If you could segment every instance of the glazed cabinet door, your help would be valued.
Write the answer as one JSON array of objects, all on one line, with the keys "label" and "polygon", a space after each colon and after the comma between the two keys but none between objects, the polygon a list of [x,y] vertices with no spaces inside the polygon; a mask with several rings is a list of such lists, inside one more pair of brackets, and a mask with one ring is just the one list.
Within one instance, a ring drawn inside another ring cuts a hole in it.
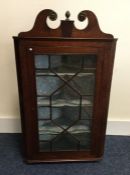
[{"label": "glazed cabinet door", "polygon": [[17,60],[17,67],[19,71],[19,88],[21,96],[21,101],[22,123],[25,145],[25,154],[26,158],[29,162],[44,161],[58,161],[81,160],[96,160],[100,157],[103,134],[102,133],[103,129],[102,127],[103,119],[101,115],[102,107],[101,99],[104,97],[101,96],[102,86],[104,49],[93,47],[75,47],[67,46],[69,47],[60,46],[56,47],[37,45],[33,42],[28,44],[21,43],[19,60]]}]

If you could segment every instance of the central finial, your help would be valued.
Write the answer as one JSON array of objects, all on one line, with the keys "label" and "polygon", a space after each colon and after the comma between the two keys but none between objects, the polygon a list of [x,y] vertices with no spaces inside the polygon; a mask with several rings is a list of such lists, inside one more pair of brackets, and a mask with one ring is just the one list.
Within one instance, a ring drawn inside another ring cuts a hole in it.
[{"label": "central finial", "polygon": [[69,20],[70,14],[70,12],[68,11],[66,11],[65,16],[66,16],[66,20]]}]

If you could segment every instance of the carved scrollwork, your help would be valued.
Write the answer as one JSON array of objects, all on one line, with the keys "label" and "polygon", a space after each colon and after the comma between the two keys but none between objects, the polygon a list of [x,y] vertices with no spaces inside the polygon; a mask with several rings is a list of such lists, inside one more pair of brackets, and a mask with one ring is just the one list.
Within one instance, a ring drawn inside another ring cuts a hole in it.
[{"label": "carved scrollwork", "polygon": [[78,20],[82,22],[86,19],[86,13],[83,11],[79,13],[78,16]]},{"label": "carved scrollwork", "polygon": [[101,32],[98,22],[97,18],[93,12],[88,10],[83,10],[85,11],[81,11],[78,15],[78,20],[82,22],[85,21],[86,18],[88,18],[88,26],[87,27],[92,29],[93,31],[93,29],[98,32]]},{"label": "carved scrollwork", "polygon": [[85,21],[86,18],[88,18],[88,24],[86,28],[82,30],[77,29],[74,25],[74,21],[70,20],[70,13],[68,10],[65,14],[66,19],[65,20],[61,20],[61,24],[58,28],[54,29],[50,28],[47,24],[47,18],[48,16],[51,21],[55,21],[57,19],[57,15],[55,11],[48,9],[41,11],[38,15],[36,19],[33,27],[30,31],[26,32],[23,32],[19,34],[19,37],[61,37],[80,38],[107,38],[112,38],[114,37],[110,34],[103,33],[100,29],[97,18],[96,17],[94,13],[88,10],[81,11],[78,15],[78,20],[81,22]]},{"label": "carved scrollwork", "polygon": [[50,13],[50,15],[48,16],[50,20],[55,21],[57,19],[57,15],[56,12],[52,11],[54,12]]}]

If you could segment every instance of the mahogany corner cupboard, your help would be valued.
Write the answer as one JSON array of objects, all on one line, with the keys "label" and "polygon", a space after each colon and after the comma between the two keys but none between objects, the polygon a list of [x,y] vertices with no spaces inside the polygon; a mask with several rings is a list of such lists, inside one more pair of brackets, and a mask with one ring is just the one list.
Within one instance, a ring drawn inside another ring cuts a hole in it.
[{"label": "mahogany corner cupboard", "polygon": [[47,23],[47,19],[54,21],[57,19],[57,15],[53,10],[47,9],[40,12],[37,17],[34,26],[30,31],[20,33],[18,37],[14,37],[17,73],[20,103],[22,128],[23,137],[24,155],[26,162],[31,163],[46,162],[81,161],[93,161],[100,160],[103,156],[106,126],[111,82],[114,58],[116,39],[110,34],[103,33],[100,29],[97,19],[93,12],[86,10],[83,11],[78,14],[78,18],[79,22],[84,22],[87,17],[88,21],[87,26],[81,30],[76,28],[74,21],[70,20],[70,14],[67,10],[65,20],[61,20],[59,28],[51,29]]}]

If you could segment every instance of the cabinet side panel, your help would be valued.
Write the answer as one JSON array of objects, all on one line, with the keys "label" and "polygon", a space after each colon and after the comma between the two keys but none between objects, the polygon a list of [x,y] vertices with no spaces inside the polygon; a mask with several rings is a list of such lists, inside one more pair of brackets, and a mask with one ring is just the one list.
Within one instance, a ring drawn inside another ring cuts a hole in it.
[{"label": "cabinet side panel", "polygon": [[104,51],[104,61],[103,70],[104,74],[102,82],[102,95],[104,98],[102,100],[102,105],[103,109],[102,114],[102,133],[103,133],[105,134],[101,134],[101,143],[99,151],[99,155],[103,155],[104,151],[105,136],[107,123],[108,111],[109,107],[109,103],[111,88],[112,76],[113,72],[114,60],[115,55],[116,41],[112,41],[114,42],[108,44],[108,45]]},{"label": "cabinet side panel", "polygon": [[[35,87],[34,88],[32,83],[33,75],[33,67],[32,63],[29,58],[26,47],[22,41],[16,39],[14,40],[15,46],[16,62],[17,72],[18,84],[20,103],[21,121],[22,126],[23,140],[24,154],[26,158],[31,159],[32,155],[37,151],[37,131],[37,124],[35,119],[36,115],[35,116],[34,108],[35,104],[33,104],[34,100],[31,99],[34,99],[35,93],[32,92]],[[33,93],[33,97],[32,95]]]},{"label": "cabinet side panel", "polygon": [[[101,80],[100,86],[98,94],[101,96],[99,96],[98,105],[96,101],[95,107],[96,106],[97,106],[95,110],[96,110],[96,116],[94,120],[93,131],[93,137],[94,135],[93,144],[92,143],[95,154],[99,157],[102,157],[104,150],[105,136],[107,121],[108,112],[109,104],[110,93],[112,76],[114,60],[114,56],[116,43],[113,41],[114,42],[104,45],[104,49],[101,52],[102,57],[103,59],[102,68],[102,72],[99,77]],[[97,83],[98,85],[98,81],[97,79]]]},{"label": "cabinet side panel", "polygon": [[25,144],[22,144],[23,148],[24,155],[26,155],[26,149],[25,134],[25,128],[24,115],[23,102],[24,104],[23,100],[22,87],[22,79],[21,74],[20,59],[19,46],[19,42],[18,38],[14,38],[14,41],[15,55],[16,68],[17,76],[18,89],[19,97],[20,113],[21,117],[20,115],[21,122],[22,132],[22,142]]}]

